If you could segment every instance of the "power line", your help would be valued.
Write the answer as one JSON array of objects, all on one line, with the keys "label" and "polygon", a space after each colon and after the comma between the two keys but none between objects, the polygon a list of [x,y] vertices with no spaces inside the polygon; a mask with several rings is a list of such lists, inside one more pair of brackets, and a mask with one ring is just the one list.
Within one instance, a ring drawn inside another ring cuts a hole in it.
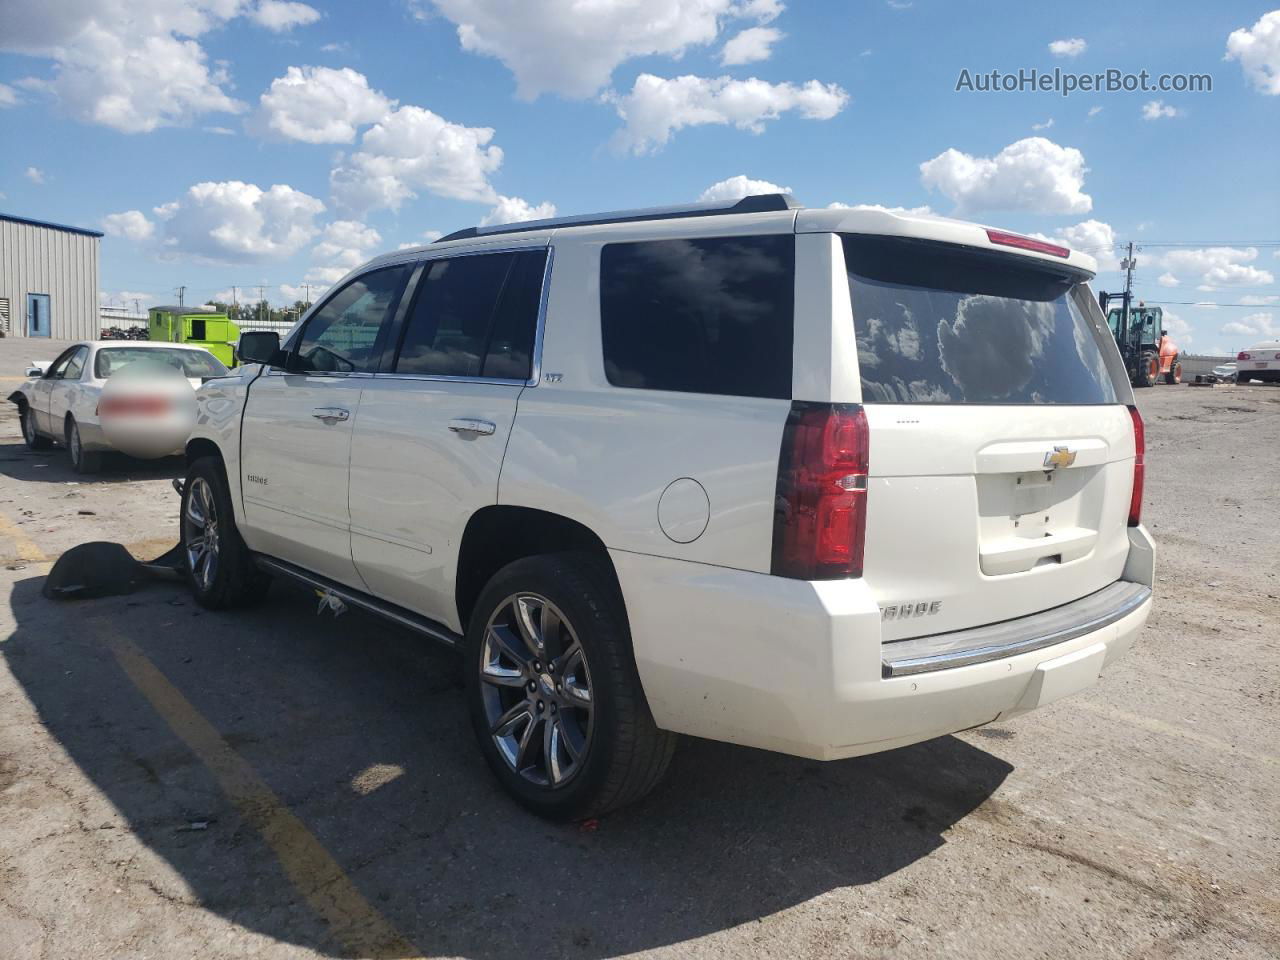
[{"label": "power line", "polygon": [[1149,300],[1144,298],[1142,302],[1157,305],[1172,305],[1222,307],[1234,307],[1264,310],[1270,307],[1278,307],[1280,304],[1254,304],[1232,303],[1222,303],[1206,301],[1169,301]]}]

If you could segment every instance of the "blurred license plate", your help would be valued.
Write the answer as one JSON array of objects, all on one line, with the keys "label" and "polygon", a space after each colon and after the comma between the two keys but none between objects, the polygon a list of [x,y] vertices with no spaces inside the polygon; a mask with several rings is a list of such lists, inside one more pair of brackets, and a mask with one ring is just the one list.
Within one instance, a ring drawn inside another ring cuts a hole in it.
[{"label": "blurred license plate", "polygon": [[1264,369],[1268,366],[1266,362],[1255,362],[1255,368],[1260,369]]}]

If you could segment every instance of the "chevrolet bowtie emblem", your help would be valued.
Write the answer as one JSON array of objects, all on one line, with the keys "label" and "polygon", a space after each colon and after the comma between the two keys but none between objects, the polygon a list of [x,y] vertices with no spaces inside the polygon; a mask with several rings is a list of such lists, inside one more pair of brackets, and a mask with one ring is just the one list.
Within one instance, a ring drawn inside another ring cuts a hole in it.
[{"label": "chevrolet bowtie emblem", "polygon": [[1061,467],[1068,467],[1072,465],[1076,458],[1076,453],[1064,446],[1055,446],[1051,452],[1045,454],[1044,461],[1044,465],[1045,469],[1050,470]]}]

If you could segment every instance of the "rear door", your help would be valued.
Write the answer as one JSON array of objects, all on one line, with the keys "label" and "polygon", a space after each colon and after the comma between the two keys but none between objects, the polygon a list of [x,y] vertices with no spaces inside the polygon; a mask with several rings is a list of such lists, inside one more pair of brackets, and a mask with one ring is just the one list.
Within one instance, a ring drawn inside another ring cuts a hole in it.
[{"label": "rear door", "polygon": [[345,584],[362,587],[351,557],[348,476],[352,431],[358,415],[361,389],[378,366],[411,267],[399,265],[365,273],[337,290],[308,319],[290,346],[287,369],[273,369],[252,382],[242,420],[241,490],[245,509],[244,535],[251,548],[291,562]]},{"label": "rear door", "polygon": [[427,261],[385,371],[366,381],[352,443],[350,504],[353,557],[361,575],[373,594],[457,628],[454,582],[460,539],[473,512],[497,502],[499,476],[520,393],[533,376],[534,346],[549,252],[543,241],[538,247],[465,254]]},{"label": "rear door", "polygon": [[1128,553],[1127,520],[1133,478],[1134,426],[1126,404],[1131,397],[1110,332],[1080,273],[1044,260],[928,241],[852,234],[842,237],[870,446],[865,577],[883,611],[885,641],[930,634],[1022,616],[1076,599],[1118,580]]}]

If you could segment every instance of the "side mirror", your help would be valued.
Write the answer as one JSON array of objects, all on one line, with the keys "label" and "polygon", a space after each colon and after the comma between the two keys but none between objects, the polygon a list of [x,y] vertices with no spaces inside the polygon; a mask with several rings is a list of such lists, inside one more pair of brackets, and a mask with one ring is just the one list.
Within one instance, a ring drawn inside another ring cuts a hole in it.
[{"label": "side mirror", "polygon": [[28,378],[39,378],[44,375],[44,371],[38,367],[31,367],[25,370],[25,376]]},{"label": "side mirror", "polygon": [[284,357],[281,352],[279,334],[272,331],[252,331],[241,334],[236,351],[241,363],[258,363],[273,366],[283,366]]},{"label": "side mirror", "polygon": [[1167,330],[1162,329],[1160,333],[1161,337],[1169,335],[1168,334]]}]

